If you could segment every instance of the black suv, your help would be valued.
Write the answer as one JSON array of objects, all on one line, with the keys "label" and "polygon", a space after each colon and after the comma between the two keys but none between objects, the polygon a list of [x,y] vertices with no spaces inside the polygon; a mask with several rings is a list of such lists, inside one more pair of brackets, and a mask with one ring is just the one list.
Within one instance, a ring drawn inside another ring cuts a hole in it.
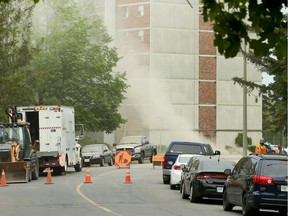
[{"label": "black suv", "polygon": [[226,211],[232,211],[233,206],[242,206],[242,214],[245,216],[258,214],[260,209],[278,210],[280,215],[287,215],[287,198],[288,188],[287,181],[288,183],[287,165],[288,157],[284,155],[263,155],[251,154],[251,155],[243,157],[239,160],[232,172],[230,169],[225,170],[225,174],[229,175],[224,185],[223,200],[223,209]]},{"label": "black suv", "polygon": [[220,155],[220,151],[217,151],[213,152],[213,150],[210,144],[196,142],[176,141],[172,141],[168,147],[164,156],[163,167],[163,174],[162,172],[163,179],[163,183],[165,184],[169,184],[170,182],[170,176],[171,168],[175,162],[179,154],[185,154],[206,155]]}]

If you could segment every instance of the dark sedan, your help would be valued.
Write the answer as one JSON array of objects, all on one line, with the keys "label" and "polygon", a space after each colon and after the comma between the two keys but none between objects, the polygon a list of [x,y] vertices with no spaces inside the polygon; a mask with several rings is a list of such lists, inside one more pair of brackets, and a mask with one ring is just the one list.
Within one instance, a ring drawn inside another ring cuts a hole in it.
[{"label": "dark sedan", "polygon": [[88,144],[90,145],[85,145],[82,149],[83,166],[89,166],[92,164],[100,164],[100,166],[104,166],[106,162],[109,166],[112,166],[113,164],[114,158],[113,153],[106,144]]},{"label": "dark sedan", "polygon": [[223,188],[226,178],[227,180],[228,175],[224,173],[224,169],[231,169],[234,167],[235,163],[231,161],[225,161],[220,159],[219,156],[196,156],[195,158],[193,157],[190,159],[191,163],[188,162],[186,166],[181,170],[183,171],[181,179],[181,188],[182,198],[185,199],[189,198],[191,202],[196,202],[204,197],[209,198],[222,198],[223,194]]},{"label": "dark sedan", "polygon": [[287,166],[288,164],[288,160],[287,156],[282,155],[263,155],[251,154],[251,155],[243,157],[237,163],[233,171],[229,170],[224,171],[229,175],[224,185],[223,202],[223,209],[226,211],[232,211],[233,206],[242,206],[242,216],[254,215],[253,216],[258,214],[260,209],[278,210],[280,215],[287,215],[288,174]]}]

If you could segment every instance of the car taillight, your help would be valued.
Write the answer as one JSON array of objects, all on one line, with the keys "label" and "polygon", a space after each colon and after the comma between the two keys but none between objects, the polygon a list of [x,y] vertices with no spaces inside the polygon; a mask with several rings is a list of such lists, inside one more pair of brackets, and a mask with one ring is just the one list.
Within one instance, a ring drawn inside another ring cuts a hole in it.
[{"label": "car taillight", "polygon": [[253,176],[253,183],[260,184],[266,185],[264,184],[274,185],[274,181],[273,181],[272,177],[266,176],[262,176],[257,175]]},{"label": "car taillight", "polygon": [[226,179],[227,177],[227,175],[225,174],[213,174],[206,173],[202,174],[198,174],[197,177],[199,179],[208,179],[213,178],[222,179]]},{"label": "car taillight", "polygon": [[176,165],[172,167],[174,168],[172,169],[177,170],[181,170],[181,167],[178,165]]},{"label": "car taillight", "polygon": [[166,155],[164,155],[163,160],[162,166],[165,167],[167,163],[167,159]]}]

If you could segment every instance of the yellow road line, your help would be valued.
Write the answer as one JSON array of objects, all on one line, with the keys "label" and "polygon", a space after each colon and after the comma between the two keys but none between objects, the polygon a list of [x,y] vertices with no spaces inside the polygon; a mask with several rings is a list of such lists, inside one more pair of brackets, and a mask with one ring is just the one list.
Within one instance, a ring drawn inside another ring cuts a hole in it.
[{"label": "yellow road line", "polygon": [[[122,216],[122,215],[112,211],[112,210],[109,209],[97,203],[90,199],[82,193],[81,188],[82,187],[84,183],[81,183],[77,186],[76,190],[79,195],[84,199],[96,207],[114,215],[121,216]],[[116,170],[106,173],[100,175],[92,178],[93,179],[100,176],[104,176],[112,173],[115,172],[119,171],[120,170]]]}]

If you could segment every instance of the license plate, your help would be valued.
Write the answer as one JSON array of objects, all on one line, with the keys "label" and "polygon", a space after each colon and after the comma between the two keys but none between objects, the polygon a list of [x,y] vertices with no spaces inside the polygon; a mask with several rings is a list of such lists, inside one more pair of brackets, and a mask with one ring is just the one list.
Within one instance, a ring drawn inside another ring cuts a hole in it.
[{"label": "license plate", "polygon": [[84,162],[90,162],[90,159],[84,159]]},{"label": "license plate", "polygon": [[216,189],[218,193],[223,193],[223,187],[217,187]]},{"label": "license plate", "polygon": [[281,191],[288,192],[288,186],[286,185],[281,185]]}]

